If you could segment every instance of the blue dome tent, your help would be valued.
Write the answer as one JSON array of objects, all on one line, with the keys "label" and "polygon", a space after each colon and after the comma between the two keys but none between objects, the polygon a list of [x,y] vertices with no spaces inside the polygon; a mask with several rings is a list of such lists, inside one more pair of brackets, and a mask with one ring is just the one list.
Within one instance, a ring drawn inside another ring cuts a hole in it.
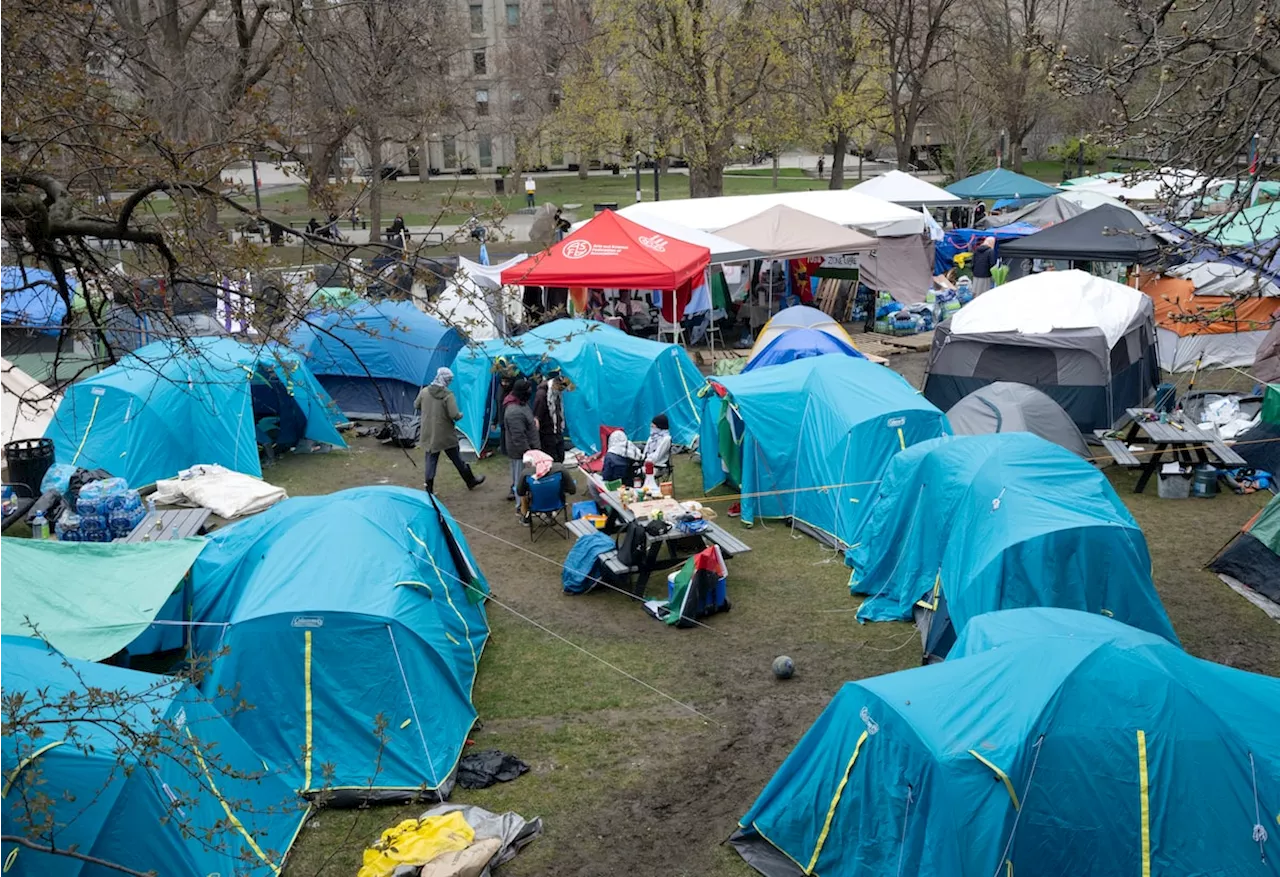
[{"label": "blue dome tent", "polygon": [[[470,695],[488,630],[483,600],[488,588],[454,520],[426,493],[395,487],[361,487],[323,496],[292,498],[213,534],[192,571],[196,652],[225,652],[215,659],[202,685],[209,694],[230,689],[256,709],[238,712],[231,721],[246,739],[302,793],[333,792],[339,802],[362,799],[397,800],[425,794],[445,798],[453,784],[452,774],[476,715]],[[384,721],[386,740],[381,745],[374,730]]]},{"label": "blue dome tent", "polygon": [[881,365],[842,354],[826,354],[734,376],[712,379],[700,394],[703,410],[700,445],[704,491],[730,480],[742,490],[741,519],[750,524],[757,518],[791,518],[799,528],[831,544],[848,545],[884,470],[894,455],[918,442],[950,433],[945,416],[916,392],[902,377]]},{"label": "blue dome tent", "polygon": [[[3,746],[5,831],[44,847],[71,850],[141,872],[180,875],[278,875],[308,808],[215,710],[191,688],[170,678],[66,658],[37,639],[5,635],[1,644],[5,697],[23,696],[22,720],[13,725],[7,716]],[[65,855],[51,854],[6,841],[1,851],[6,875],[52,877],[118,873]]]},{"label": "blue dome tent", "polygon": [[68,388],[45,435],[54,440],[58,462],[89,468],[100,467],[138,487],[199,463],[216,463],[238,472],[261,477],[256,424],[272,432],[263,438],[288,448],[304,438],[345,448],[345,443],[333,424],[339,419],[331,401],[297,353],[272,346],[250,345],[227,338],[196,338],[181,342],[152,342],[107,369]]},{"label": "blue dome tent", "polygon": [[845,684],[797,745],[743,818],[731,841],[750,865],[769,877],[812,874],[868,877],[899,873],[915,875],[1280,875],[1280,750],[1274,743],[1280,720],[1280,681],[1194,658],[1164,639],[1103,617],[1062,609],[1020,609],[982,615],[972,620],[947,662]]},{"label": "blue dome tent", "polygon": [[[0,267],[0,295],[2,302],[0,309],[0,320],[6,328],[34,330],[47,335],[58,335],[64,327],[68,312],[67,303],[58,291],[56,276],[47,270],[17,266]],[[73,294],[79,291],[75,280],[69,277],[66,282]]]},{"label": "blue dome tent", "polygon": [[599,427],[606,425],[622,428],[633,440],[647,436],[651,419],[659,413],[667,414],[674,443],[689,444],[699,429],[695,396],[704,379],[685,351],[680,346],[636,338],[603,323],[575,318],[552,321],[514,338],[493,340],[462,349],[454,362],[455,381],[452,386],[464,417],[458,426],[477,450],[483,447],[501,399],[497,398],[497,362],[501,358],[526,376],[559,368],[574,387],[562,396],[568,434],[575,446],[592,452],[600,450]]},{"label": "blue dome tent", "polygon": [[833,335],[816,329],[797,328],[787,330],[776,336],[757,353],[751,356],[741,373],[746,373],[766,366],[782,364],[800,359],[828,354],[839,354],[861,359],[867,358],[853,346]]},{"label": "blue dome tent", "polygon": [[412,302],[385,301],[377,304],[361,303],[350,308],[321,311],[310,315],[292,334],[291,345],[304,354],[308,366],[344,414],[351,419],[382,420],[391,417],[413,417],[415,399],[421,387],[432,380],[438,367],[449,366],[464,343],[457,330],[420,311]]},{"label": "blue dome tent", "polygon": [[1103,474],[1071,452],[1028,432],[945,438],[918,444],[895,456],[866,506],[866,515],[846,554],[853,594],[871,594],[858,611],[859,620],[918,620],[927,657],[944,658],[956,635],[975,615],[996,610],[1032,606],[1060,607],[1105,614],[1178,643],[1151,579],[1151,562],[1144,535]]}]

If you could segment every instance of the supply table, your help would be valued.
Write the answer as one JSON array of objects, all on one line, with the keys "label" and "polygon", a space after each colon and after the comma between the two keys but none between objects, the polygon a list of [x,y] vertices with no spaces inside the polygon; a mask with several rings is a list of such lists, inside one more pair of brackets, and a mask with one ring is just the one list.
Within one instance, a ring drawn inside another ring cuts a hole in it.
[{"label": "supply table", "polygon": [[1134,493],[1142,493],[1153,474],[1158,473],[1166,458],[1166,452],[1170,453],[1169,462],[1176,461],[1188,464],[1196,462],[1207,463],[1216,460],[1229,467],[1246,465],[1244,459],[1215,435],[1200,429],[1197,424],[1183,420],[1181,414],[1168,415],[1167,422],[1160,422],[1158,411],[1146,408],[1129,408],[1126,412],[1132,421],[1121,439],[1104,440],[1104,444],[1118,463],[1131,465],[1138,459],[1127,447],[1135,442],[1155,444],[1154,452],[1147,454],[1147,461],[1139,464],[1141,473],[1134,489]]}]

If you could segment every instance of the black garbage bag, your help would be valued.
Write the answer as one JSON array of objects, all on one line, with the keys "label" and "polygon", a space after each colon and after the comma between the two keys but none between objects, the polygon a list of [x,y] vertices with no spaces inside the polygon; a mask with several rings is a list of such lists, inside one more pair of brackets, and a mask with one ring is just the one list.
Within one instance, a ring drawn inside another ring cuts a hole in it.
[{"label": "black garbage bag", "polygon": [[509,782],[529,770],[529,766],[516,757],[497,750],[485,750],[467,755],[460,760],[457,772],[457,781],[463,788],[472,789],[485,788],[499,782]]}]

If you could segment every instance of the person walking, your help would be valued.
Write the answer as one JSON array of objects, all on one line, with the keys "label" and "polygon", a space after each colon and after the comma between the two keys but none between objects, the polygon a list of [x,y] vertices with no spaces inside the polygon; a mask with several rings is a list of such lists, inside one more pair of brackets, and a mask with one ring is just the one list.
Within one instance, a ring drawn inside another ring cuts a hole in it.
[{"label": "person walking", "polygon": [[536,205],[536,195],[537,185],[535,180],[531,175],[527,175],[524,183],[525,187],[527,207],[533,209]]},{"label": "person walking", "polygon": [[982,294],[991,289],[993,284],[992,269],[996,263],[996,242],[994,236],[988,236],[982,240],[979,246],[975,249],[972,261],[973,281],[973,293],[975,297]]},{"label": "person walking", "polygon": [[825,156],[820,156],[817,162],[817,174],[820,180],[823,178],[825,166]]},{"label": "person walking", "polygon": [[485,482],[485,475],[475,475],[467,464],[461,458],[455,425],[462,417],[453,392],[448,388],[454,375],[448,367],[440,367],[430,385],[422,389],[415,400],[414,406],[420,413],[420,438],[426,449],[424,472],[424,487],[427,492],[434,494],[434,483],[440,454],[444,453],[454,465],[469,491]]},{"label": "person walking", "polygon": [[531,450],[540,449],[540,445],[537,426],[529,404],[532,394],[532,387],[528,379],[520,378],[514,383],[510,399],[510,404],[506,404],[503,415],[503,448],[510,461],[511,469],[511,488],[513,497],[520,477],[525,453]]},{"label": "person walking", "polygon": [[547,378],[539,383],[534,400],[533,411],[539,434],[540,449],[558,463],[562,463],[564,458],[564,435],[566,427],[563,409],[562,393],[565,387],[563,377],[559,370],[552,370]]}]

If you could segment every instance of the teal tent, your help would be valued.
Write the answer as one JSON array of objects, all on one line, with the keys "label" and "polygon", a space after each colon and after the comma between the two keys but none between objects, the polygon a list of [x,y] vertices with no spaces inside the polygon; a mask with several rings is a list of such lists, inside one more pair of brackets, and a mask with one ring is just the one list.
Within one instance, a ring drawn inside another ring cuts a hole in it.
[{"label": "teal tent", "polygon": [[115,365],[68,387],[45,434],[55,442],[57,461],[87,468],[101,468],[139,487],[199,463],[212,463],[260,478],[259,432],[266,430],[269,437],[261,440],[292,447],[300,438],[346,447],[334,425],[341,415],[298,354],[272,345],[250,345],[224,337],[158,342],[144,346]]},{"label": "teal tent", "polygon": [[[6,699],[22,697],[21,708],[5,717],[3,744],[4,833],[21,837],[40,847],[72,851],[137,871],[168,875],[278,875],[308,808],[212,707],[191,688],[172,679],[63,657],[39,640],[5,635],[1,647]],[[2,851],[5,874],[14,877],[71,877],[115,874],[119,871],[5,841]]]},{"label": "teal tent", "polygon": [[1028,432],[944,438],[918,444],[894,458],[867,507],[867,514],[846,555],[853,593],[871,595],[857,612],[860,620],[909,620],[916,615],[927,655],[944,658],[956,635],[972,617],[995,610],[1032,606],[1069,608],[1105,614],[1178,643],[1151,579],[1151,562],[1143,533],[1102,473],[1070,451]]},{"label": "teal tent", "polygon": [[424,492],[386,486],[355,488],[323,496],[291,498],[258,515],[215,532],[192,570],[196,652],[218,655],[202,683],[207,693],[231,691],[254,708],[233,714],[236,729],[302,793],[333,792],[339,802],[362,799],[393,800],[421,794],[447,796],[464,741],[476,717],[470,694],[489,629],[483,602],[487,587],[455,521]]},{"label": "teal tent", "polygon": [[974,618],[947,662],[844,684],[743,817],[732,841],[747,861],[768,877],[813,874],[852,877],[902,875],[1280,875],[1280,746],[1280,681],[1194,658],[1164,639],[1100,616],[1059,609],[1018,609]]},{"label": "teal tent", "polygon": [[1032,178],[1001,168],[996,168],[960,180],[946,187],[946,191],[958,197],[970,200],[1002,200],[1006,199],[1031,200],[1048,197],[1059,193],[1060,190]]},{"label": "teal tent", "polygon": [[[183,646],[183,626],[189,596],[182,587],[187,573],[206,543],[201,537],[159,542],[137,543],[93,543],[9,539],[0,553],[0,575],[5,587],[0,622],[4,635],[39,636],[67,657],[89,661],[101,661],[125,649],[139,655]],[[176,624],[153,624],[157,618]]]},{"label": "teal tent", "polygon": [[829,543],[847,545],[857,528],[887,464],[904,448],[951,432],[944,415],[898,375],[884,366],[842,354],[825,354],[737,375],[711,379],[700,395],[703,411],[700,443],[704,491],[730,480],[742,490],[741,517],[748,524],[759,518],[791,518],[799,528]]},{"label": "teal tent", "polygon": [[603,323],[579,319],[563,319],[547,323],[520,336],[489,341],[462,349],[454,363],[455,380],[452,386],[464,417],[458,426],[477,450],[483,447],[499,406],[497,370],[509,366],[527,376],[559,368],[574,386],[563,397],[568,436],[577,447],[594,452],[600,450],[599,428],[606,425],[622,428],[633,440],[647,437],[652,417],[665,412],[675,444],[689,444],[698,431],[695,395],[704,379],[685,351],[680,346],[636,338]]},{"label": "teal tent", "polygon": [[1280,202],[1268,202],[1218,215],[1185,223],[1187,229],[1203,236],[1208,240],[1223,246],[1236,247],[1248,247],[1260,242],[1271,241],[1280,235]]}]

